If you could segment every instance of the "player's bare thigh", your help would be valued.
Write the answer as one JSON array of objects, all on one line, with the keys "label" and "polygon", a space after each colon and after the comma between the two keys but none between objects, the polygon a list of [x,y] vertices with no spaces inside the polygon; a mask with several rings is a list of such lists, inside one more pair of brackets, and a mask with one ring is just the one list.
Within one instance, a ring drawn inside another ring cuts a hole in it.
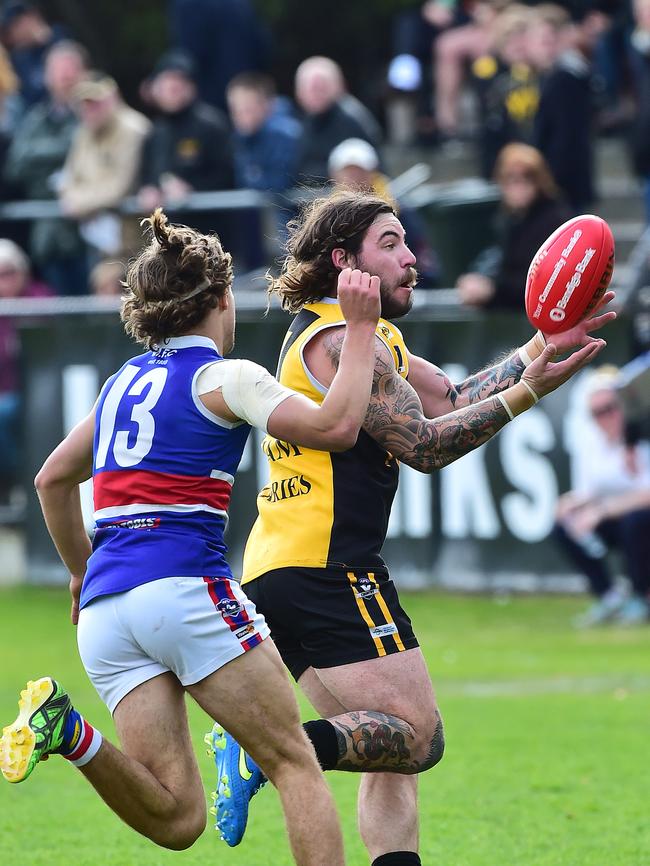
[{"label": "player's bare thigh", "polygon": [[223,725],[262,768],[272,781],[279,766],[286,760],[301,761],[316,766],[316,759],[301,726],[299,711],[294,691],[275,645],[268,637],[251,650],[237,657],[196,685],[188,686],[187,690],[206,712]]},{"label": "player's bare thigh", "polygon": [[203,787],[190,735],[185,702],[185,690],[173,673],[164,673],[139,685],[131,691],[118,703],[113,715],[116,728],[123,752],[146,767],[151,773],[177,800],[181,811],[205,812],[205,799]]},{"label": "player's bare thigh", "polygon": [[[318,669],[314,671],[320,683],[333,699],[347,710],[374,709],[393,714],[408,721],[416,728],[431,719],[437,708],[435,694],[422,652],[416,647],[405,651],[350,664]],[[303,682],[302,676],[299,681],[302,688]]]}]

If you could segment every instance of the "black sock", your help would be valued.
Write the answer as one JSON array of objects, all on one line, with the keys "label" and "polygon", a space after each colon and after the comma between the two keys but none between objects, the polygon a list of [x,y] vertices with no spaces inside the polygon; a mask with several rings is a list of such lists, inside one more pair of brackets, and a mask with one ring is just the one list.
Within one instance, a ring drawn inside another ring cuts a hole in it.
[{"label": "black sock", "polygon": [[418,853],[410,851],[397,851],[384,854],[380,856],[373,861],[372,866],[421,866],[421,861]]},{"label": "black sock", "polygon": [[336,768],[339,757],[339,750],[337,733],[334,725],[326,719],[319,719],[315,720],[310,720],[302,725],[313,746],[322,770],[332,770]]}]

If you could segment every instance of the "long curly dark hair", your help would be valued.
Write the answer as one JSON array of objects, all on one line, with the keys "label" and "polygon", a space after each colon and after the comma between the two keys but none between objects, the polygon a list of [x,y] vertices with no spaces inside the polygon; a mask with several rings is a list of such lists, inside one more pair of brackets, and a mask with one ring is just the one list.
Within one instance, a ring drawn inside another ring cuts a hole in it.
[{"label": "long curly dark hair", "polygon": [[148,348],[161,343],[167,338],[188,333],[215,307],[232,286],[233,274],[231,255],[224,250],[216,234],[203,234],[187,226],[170,224],[162,209],[158,207],[151,216],[141,221],[151,233],[150,242],[128,266],[122,303],[121,318],[128,334]]},{"label": "long curly dark hair", "polygon": [[284,309],[296,314],[306,303],[314,302],[329,294],[335,287],[339,272],[332,261],[332,251],[339,246],[353,255],[358,254],[368,228],[380,214],[396,214],[394,207],[384,199],[372,193],[354,190],[343,190],[316,199],[306,205],[299,217],[288,224],[289,235],[286,246],[287,254],[278,278],[269,277],[269,295],[277,294]]}]

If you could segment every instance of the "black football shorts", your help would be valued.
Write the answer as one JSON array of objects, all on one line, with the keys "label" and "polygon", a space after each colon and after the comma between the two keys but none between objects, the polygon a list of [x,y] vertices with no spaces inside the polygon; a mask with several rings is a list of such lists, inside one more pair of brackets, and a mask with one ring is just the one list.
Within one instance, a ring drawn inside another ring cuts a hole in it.
[{"label": "black football shorts", "polygon": [[409,618],[402,608],[393,582],[386,572],[349,571],[341,568],[310,568],[288,567],[271,571],[245,584],[242,588],[266,619],[273,639],[290,673],[297,680],[308,667],[327,668],[366,660],[417,647],[418,643]]}]

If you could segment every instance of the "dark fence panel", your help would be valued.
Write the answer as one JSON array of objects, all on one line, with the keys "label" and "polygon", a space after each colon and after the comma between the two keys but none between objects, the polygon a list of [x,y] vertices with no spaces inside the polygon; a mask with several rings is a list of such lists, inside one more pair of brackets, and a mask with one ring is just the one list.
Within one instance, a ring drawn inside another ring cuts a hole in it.
[{"label": "dark fence panel", "polygon": [[[404,585],[423,585],[434,582],[458,586],[497,586],[516,577],[520,585],[546,589],[577,585],[563,582],[567,568],[548,539],[556,496],[569,487],[568,449],[580,446],[580,379],[557,391],[506,428],[492,442],[430,477],[403,468],[385,555],[394,575]],[[115,313],[99,315],[67,315],[23,326],[25,394],[26,481],[29,485],[40,464],[69,428],[88,412],[103,381],[135,350],[124,335]],[[442,320],[440,311],[425,305],[401,324],[411,351],[435,361],[457,381],[527,339],[531,332],[524,318],[510,315],[469,316],[459,312]],[[234,490],[228,539],[235,574],[239,569],[243,545],[255,515],[255,496],[264,479],[265,463],[258,446],[261,436],[252,435]],[[240,312],[235,355],[257,360],[273,371],[288,319],[276,310],[265,320],[260,309]],[[29,579],[35,582],[58,582],[67,579],[44,527],[35,495],[30,492],[27,523]],[[620,364],[627,360],[625,326],[621,321],[608,329],[609,344],[602,360]],[[87,490],[83,497],[89,511],[91,502]]]}]

